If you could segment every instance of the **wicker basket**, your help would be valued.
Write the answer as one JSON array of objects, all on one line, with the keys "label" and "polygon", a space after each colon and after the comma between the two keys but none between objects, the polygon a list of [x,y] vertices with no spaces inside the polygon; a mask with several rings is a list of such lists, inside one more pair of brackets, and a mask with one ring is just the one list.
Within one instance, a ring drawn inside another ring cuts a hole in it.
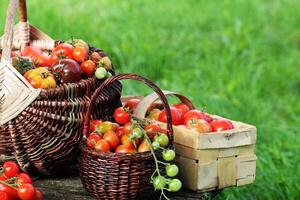
[{"label": "wicker basket", "polygon": [[[87,147],[83,143],[82,150],[82,154],[80,158],[80,174],[82,182],[85,188],[90,194],[98,199],[151,199],[155,199],[153,192],[153,189],[150,183],[150,179],[153,172],[154,172],[155,166],[154,160],[150,152],[129,154],[124,154],[108,152],[98,152]],[[122,74],[111,77],[104,82],[95,92],[91,100],[88,111],[85,117],[84,130],[84,135],[88,136],[89,132],[90,115],[94,108],[95,99],[101,96],[101,91],[112,84],[119,80],[126,79],[131,79],[143,82],[152,88],[159,96],[167,112],[167,117],[168,121],[167,128],[170,141],[173,141],[173,131],[171,123],[171,116],[169,107],[165,96],[159,88],[149,80],[134,74]],[[136,117],[142,118],[145,116],[137,116]]]},{"label": "wicker basket", "polygon": [[[45,89],[39,90],[38,96],[15,117],[0,127],[0,162],[10,159],[16,160],[24,171],[31,173],[36,172],[47,174],[51,174],[61,167],[65,165],[77,155],[82,135],[84,118],[91,95],[94,91],[102,82],[94,78],[84,79],[77,83],[62,84],[53,89]],[[61,42],[55,41],[45,34],[27,23],[26,2],[23,0],[19,0],[20,15],[20,22],[13,29],[13,23],[18,1],[11,0],[7,14],[5,34],[1,39],[1,47],[3,50],[3,55],[9,62],[11,49],[20,49],[29,44],[45,50],[50,50]],[[115,108],[120,106],[121,84],[117,81],[107,87],[99,98],[94,98],[93,102],[96,109],[94,115],[102,119],[111,120]],[[103,56],[107,55],[101,50],[91,47],[90,52],[98,51]],[[15,32],[14,40],[12,39]]]}]

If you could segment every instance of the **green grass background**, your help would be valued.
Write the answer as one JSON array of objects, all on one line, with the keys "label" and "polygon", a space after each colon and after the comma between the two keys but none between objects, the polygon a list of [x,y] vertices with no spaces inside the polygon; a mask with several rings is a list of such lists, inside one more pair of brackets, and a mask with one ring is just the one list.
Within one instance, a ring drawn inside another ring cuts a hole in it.
[{"label": "green grass background", "polygon": [[[254,184],[242,187],[226,189],[218,198],[223,199],[300,199],[300,139],[299,135],[300,121],[300,53],[299,49],[300,35],[300,0],[214,0],[210,1],[198,0],[133,0],[129,1],[105,0],[63,0],[59,1],[45,0],[29,0],[28,5],[30,22],[38,27],[56,39],[81,38],[92,44],[105,50],[112,58],[118,72],[134,72],[150,78],[162,88],[177,91],[186,95],[200,108],[206,106],[208,112],[217,114],[256,125],[258,129],[258,138],[256,152],[258,157],[257,166],[257,176]],[[143,86],[132,81],[126,81],[125,86],[126,94],[145,94],[151,92]],[[3,28],[7,0],[0,0],[0,27]]]}]

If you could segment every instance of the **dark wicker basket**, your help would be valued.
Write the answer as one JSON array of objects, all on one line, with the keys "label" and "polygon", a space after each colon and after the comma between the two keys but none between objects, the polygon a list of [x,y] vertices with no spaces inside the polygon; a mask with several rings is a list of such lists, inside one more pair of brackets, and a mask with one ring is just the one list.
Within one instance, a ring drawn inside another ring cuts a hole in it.
[{"label": "dark wicker basket", "polygon": [[[0,163],[9,160],[16,160],[24,171],[31,173],[38,172],[46,174],[51,174],[60,168],[68,165],[68,161],[75,159],[79,152],[79,146],[82,136],[84,118],[91,95],[95,90],[103,81],[100,81],[95,78],[84,79],[77,83],[62,84],[53,89],[45,89],[41,91],[37,99],[32,103],[16,117],[0,127]],[[121,105],[120,99],[121,91],[121,83],[115,82],[105,89],[100,98],[94,98],[95,112],[95,116],[107,120],[112,120],[112,116],[115,108]],[[26,7],[25,0],[20,0],[20,22],[27,22]],[[40,32],[36,32],[34,36],[29,34],[31,38],[30,42],[34,44],[40,44],[38,35],[44,35]],[[99,52],[103,57],[107,55],[101,50],[90,47],[90,53],[95,51]],[[8,10],[8,17],[12,14],[13,10]],[[59,41],[52,41],[56,46]],[[2,48],[12,48],[10,45]],[[36,36],[35,40],[31,39]]]},{"label": "dark wicker basket", "polygon": [[[80,157],[80,176],[85,189],[94,197],[100,200],[117,199],[155,199],[154,192],[150,182],[151,175],[154,171],[155,165],[151,152],[128,154],[105,152],[99,152],[86,147],[83,143],[82,148],[82,153]],[[84,127],[84,135],[89,136],[89,126],[91,113],[94,109],[94,104],[96,99],[102,96],[103,90],[118,81],[124,79],[131,79],[141,81],[149,86],[159,95],[164,107],[167,111],[167,117],[168,121],[167,128],[171,143],[173,140],[173,131],[171,123],[171,118],[170,109],[166,98],[161,90],[149,80],[134,74],[120,74],[107,79],[95,92],[92,98],[85,118]]]}]

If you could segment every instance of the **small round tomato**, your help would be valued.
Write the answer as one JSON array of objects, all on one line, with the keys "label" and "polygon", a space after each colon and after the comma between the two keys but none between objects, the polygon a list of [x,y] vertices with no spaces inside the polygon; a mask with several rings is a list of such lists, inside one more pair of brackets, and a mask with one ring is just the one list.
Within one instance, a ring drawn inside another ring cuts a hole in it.
[{"label": "small round tomato", "polygon": [[87,61],[82,62],[80,66],[80,68],[83,74],[84,73],[87,77],[91,77],[94,74],[96,69],[96,65],[93,61],[89,60],[85,60]]},{"label": "small round tomato", "polygon": [[141,143],[138,148],[138,152],[146,152],[151,151],[151,145],[145,138]]},{"label": "small round tomato", "polygon": [[98,133],[104,133],[110,131],[115,131],[116,129],[116,125],[115,127],[114,123],[107,121],[102,122],[99,126],[97,126],[95,131]]},{"label": "small round tomato", "polygon": [[86,58],[88,54],[88,50],[85,47],[81,46],[77,46],[79,47],[75,47],[73,50],[73,59],[79,62],[83,62]]},{"label": "small round tomato", "polygon": [[0,199],[3,200],[10,200],[9,196],[6,192],[0,191]]},{"label": "small round tomato", "polygon": [[107,131],[109,132],[105,132],[103,136],[103,139],[107,141],[109,144],[112,150],[116,148],[120,143],[120,140],[116,133],[113,131]]},{"label": "small round tomato", "polygon": [[156,124],[151,124],[147,126],[146,125],[145,129],[149,138],[152,139],[154,138],[157,133],[161,131],[161,128]]},{"label": "small round tomato", "polygon": [[18,199],[18,195],[17,190],[16,190],[13,188],[5,184],[1,183],[0,184],[0,191],[7,193],[10,198],[10,200],[16,200]]},{"label": "small round tomato", "polygon": [[91,133],[88,138],[87,141],[87,146],[91,148],[94,148],[95,144],[101,139],[103,138],[98,134],[96,133]]},{"label": "small round tomato", "polygon": [[147,116],[147,118],[151,119],[156,120],[158,121],[160,113],[161,113],[161,110],[156,108],[155,108],[151,110]]},{"label": "small round tomato", "polygon": [[36,191],[35,190],[34,186],[31,184],[24,184],[20,186],[19,186],[17,191],[18,193],[19,198],[23,200],[30,200],[34,199]]},{"label": "small round tomato", "polygon": [[7,178],[11,178],[19,174],[19,170],[20,170],[18,165],[14,162],[12,161],[8,161],[4,163],[2,167],[5,175]]},{"label": "small round tomato", "polygon": [[124,127],[119,127],[116,132],[119,137],[122,137],[124,135],[129,134],[124,131],[126,131]]},{"label": "small round tomato", "polygon": [[[172,119],[172,124],[174,125],[178,125],[182,124],[183,120],[183,116],[180,111],[176,108],[172,106],[170,106],[171,113]],[[159,116],[158,121],[166,123],[167,121],[166,112],[165,108],[164,111],[163,109]]]},{"label": "small round tomato", "polygon": [[189,129],[200,133],[204,133],[211,132],[211,128],[210,124],[206,121],[201,119],[192,119],[192,123],[186,127]]},{"label": "small round tomato", "polygon": [[114,113],[114,119],[115,119],[117,123],[122,124],[124,124],[130,121],[130,114],[122,107],[120,107],[116,109]]},{"label": "small round tomato", "polygon": [[170,149],[166,149],[168,150],[164,150],[162,154],[163,159],[166,161],[171,161],[175,159],[175,155],[176,155],[174,150]]},{"label": "small round tomato", "polygon": [[182,187],[182,184],[180,180],[178,179],[172,179],[169,184],[169,189],[171,192],[175,192],[179,191]]},{"label": "small round tomato", "polygon": [[164,189],[166,185],[166,181],[165,177],[161,176],[156,176],[158,177],[154,177],[153,182],[153,186],[156,190],[160,190]]},{"label": "small round tomato", "polygon": [[90,124],[90,132],[94,132],[96,129],[102,122],[101,120],[93,120]]},{"label": "small round tomato", "polygon": [[103,139],[101,139],[96,143],[94,148],[99,151],[106,152],[110,151],[110,147],[109,143],[105,140]]},{"label": "small round tomato", "polygon": [[158,143],[160,143],[158,144],[162,147],[167,147],[169,143],[169,139],[167,135],[165,134],[158,134],[160,135],[156,135],[154,138],[154,141]]},{"label": "small round tomato", "polygon": [[31,184],[32,184],[32,180],[30,176],[28,174],[24,173],[20,173],[21,174],[18,174],[16,183],[18,184],[16,185],[28,184],[26,183]]},{"label": "small round tomato", "polygon": [[34,199],[35,200],[43,200],[44,199],[43,196],[42,192],[36,188],[36,193]]},{"label": "small round tomato", "polygon": [[64,58],[68,58],[73,59],[73,46],[69,44],[65,43],[64,43],[57,45],[53,50],[50,56],[50,62],[53,64],[57,63],[60,59]]},{"label": "small round tomato", "polygon": [[95,75],[97,79],[102,79],[108,76],[106,75],[108,74],[106,69],[102,67],[98,67],[95,72]]},{"label": "small round tomato", "polygon": [[135,151],[134,147],[125,145],[119,145],[115,150],[116,153],[135,153]]},{"label": "small round tomato", "polygon": [[194,110],[196,109],[192,110],[191,110],[186,113],[183,118],[184,118],[184,125],[187,126],[190,124],[192,119],[200,119],[204,120],[208,122],[211,122],[212,120],[212,118],[208,115],[198,110]]},{"label": "small round tomato", "polygon": [[128,123],[125,123],[123,127],[124,127],[124,133],[126,134],[130,134],[131,133],[131,129],[132,123],[130,122],[126,122]]},{"label": "small round tomato", "polygon": [[223,119],[217,119],[219,120],[215,120],[211,122],[210,123],[210,127],[211,125],[212,132],[217,132],[233,129],[234,127],[231,121]]},{"label": "small round tomato", "polygon": [[182,103],[177,103],[179,104],[175,104],[174,107],[178,109],[182,114],[183,115],[185,115],[190,109],[186,104]]},{"label": "small round tomato", "polygon": [[129,100],[125,103],[124,108],[125,108],[129,109],[132,113],[133,112],[139,103],[140,101],[140,99],[134,98]]},{"label": "small round tomato", "polygon": [[141,129],[139,128],[135,128],[132,130],[132,134],[134,137],[135,138],[141,139],[143,137],[143,133]]},{"label": "small round tomato", "polygon": [[179,169],[177,165],[173,164],[168,164],[166,167],[166,173],[169,177],[173,177],[177,176],[178,172],[179,174]]},{"label": "small round tomato", "polygon": [[138,146],[140,142],[139,139],[136,138],[134,141],[133,143],[133,140],[130,139],[130,135],[128,134],[124,135],[121,137],[121,143],[122,145],[134,147],[134,143],[135,141],[136,146]]}]

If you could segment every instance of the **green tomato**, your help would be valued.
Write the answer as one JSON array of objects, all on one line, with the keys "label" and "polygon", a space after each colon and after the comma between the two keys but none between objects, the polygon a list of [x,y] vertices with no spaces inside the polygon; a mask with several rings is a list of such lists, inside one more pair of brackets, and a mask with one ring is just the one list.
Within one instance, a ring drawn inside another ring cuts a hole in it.
[{"label": "green tomato", "polygon": [[107,74],[107,72],[105,68],[101,67],[99,67],[98,69],[97,67],[95,74],[96,78],[101,79],[105,78]]},{"label": "green tomato", "polygon": [[158,176],[154,178],[153,182],[153,186],[156,190],[160,190],[164,189],[166,185],[166,181],[165,177],[162,176]]},{"label": "green tomato", "polygon": [[162,147],[167,147],[169,143],[169,139],[167,135],[163,134],[158,134],[160,135],[157,135],[154,137],[154,141],[160,143],[158,144]]},{"label": "green tomato", "polygon": [[143,134],[141,129],[139,128],[134,128],[132,131],[132,133],[134,137],[139,139],[143,137]]},{"label": "green tomato", "polygon": [[153,143],[152,141],[152,146],[153,150],[158,150],[160,148],[160,144],[159,143],[154,141]]},{"label": "green tomato", "polygon": [[179,171],[179,167],[178,169],[177,165],[173,164],[171,165],[167,165],[166,168],[166,173],[169,177],[173,177],[177,176],[177,175]]},{"label": "green tomato", "polygon": [[168,150],[164,150],[162,154],[163,159],[166,161],[171,161],[175,159],[175,151],[170,149],[166,149]]},{"label": "green tomato", "polygon": [[169,190],[172,192],[176,192],[180,190],[182,186],[182,184],[180,180],[178,179],[172,179],[169,184]]}]

